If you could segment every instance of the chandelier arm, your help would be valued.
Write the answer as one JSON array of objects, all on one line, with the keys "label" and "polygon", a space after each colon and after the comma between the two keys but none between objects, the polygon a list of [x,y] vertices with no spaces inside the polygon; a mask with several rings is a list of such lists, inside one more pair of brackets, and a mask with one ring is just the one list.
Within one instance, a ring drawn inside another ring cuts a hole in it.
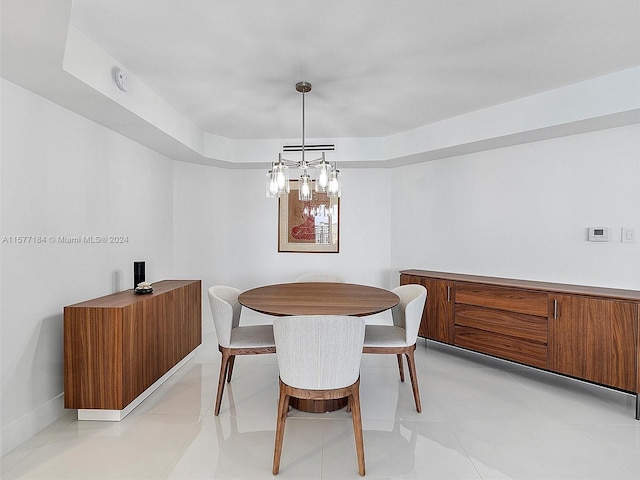
[{"label": "chandelier arm", "polygon": [[305,162],[310,166],[314,166],[320,164],[324,159],[325,158],[321,157],[310,161]]},{"label": "chandelier arm", "polygon": [[[289,167],[295,168],[304,169],[302,162],[284,158],[280,158],[281,163]],[[323,159],[322,157],[311,160],[305,162],[307,166],[315,166],[322,163]],[[272,166],[273,164],[275,162],[272,162]]]},{"label": "chandelier arm", "polygon": [[283,158],[281,159],[281,163],[288,167],[295,168],[301,168],[301,162]]}]

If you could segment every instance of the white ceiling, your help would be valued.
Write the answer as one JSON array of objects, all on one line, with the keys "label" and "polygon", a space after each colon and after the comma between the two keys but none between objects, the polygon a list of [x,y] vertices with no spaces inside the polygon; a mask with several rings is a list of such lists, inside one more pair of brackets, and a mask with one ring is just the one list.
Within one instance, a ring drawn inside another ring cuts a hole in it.
[{"label": "white ceiling", "polygon": [[[307,97],[306,138],[337,145],[327,156],[344,168],[393,167],[640,122],[640,0],[209,0],[0,0],[0,74],[7,80],[173,159],[229,168],[264,168],[275,159],[283,145],[298,141],[301,133],[301,97],[294,85],[303,79],[314,85]],[[112,76],[114,67],[123,68],[131,74],[131,92],[123,93],[115,87]]]},{"label": "white ceiling", "polygon": [[314,88],[306,97],[306,137],[375,137],[386,136],[512,100],[640,65],[640,0],[178,0],[74,0],[70,22],[203,131],[234,139],[296,138],[301,134],[301,95],[294,90],[296,81],[309,81]]}]

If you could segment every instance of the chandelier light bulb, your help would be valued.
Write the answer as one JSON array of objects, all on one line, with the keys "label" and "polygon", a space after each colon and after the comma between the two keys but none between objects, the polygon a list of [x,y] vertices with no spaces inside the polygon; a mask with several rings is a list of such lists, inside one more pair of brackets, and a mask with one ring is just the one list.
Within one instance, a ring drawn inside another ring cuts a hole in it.
[{"label": "chandelier light bulb", "polygon": [[339,170],[333,169],[331,173],[330,178],[328,189],[328,196],[331,198],[339,198],[341,194],[341,188],[339,180],[340,174]]},{"label": "chandelier light bulb", "polygon": [[327,188],[329,184],[329,173],[327,169],[321,168],[318,173],[318,176],[315,185],[316,192],[322,193],[326,192]]},{"label": "chandelier light bulb", "polygon": [[269,170],[267,174],[266,187],[266,194],[267,198],[272,198],[276,197],[278,192],[277,183],[273,170]]},{"label": "chandelier light bulb", "polygon": [[278,189],[277,182],[274,181],[270,181],[269,188],[269,192],[271,197],[275,197],[278,193]]},{"label": "chandelier light bulb", "polygon": [[328,184],[328,175],[325,169],[322,169],[319,174],[318,179],[318,183],[319,183],[321,187],[326,187]]},{"label": "chandelier light bulb", "polygon": [[316,192],[321,193],[326,192],[329,182],[330,177],[330,173],[332,170],[331,166],[325,159],[323,151],[320,161],[316,167],[317,171],[318,169],[317,179],[315,183],[315,188]]},{"label": "chandelier light bulb", "polygon": [[299,185],[299,201],[311,201],[312,199],[311,180],[309,175],[305,172],[300,178]]}]

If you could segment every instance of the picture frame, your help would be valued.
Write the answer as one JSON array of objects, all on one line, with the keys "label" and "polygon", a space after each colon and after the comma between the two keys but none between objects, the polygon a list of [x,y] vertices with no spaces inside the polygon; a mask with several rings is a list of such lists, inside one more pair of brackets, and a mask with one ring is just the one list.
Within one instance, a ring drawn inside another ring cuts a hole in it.
[{"label": "picture frame", "polygon": [[340,207],[340,198],[330,199],[327,194],[313,191],[312,200],[308,202],[300,201],[298,197],[298,181],[290,181],[290,192],[279,197],[278,206],[278,252],[329,253],[339,253]]}]

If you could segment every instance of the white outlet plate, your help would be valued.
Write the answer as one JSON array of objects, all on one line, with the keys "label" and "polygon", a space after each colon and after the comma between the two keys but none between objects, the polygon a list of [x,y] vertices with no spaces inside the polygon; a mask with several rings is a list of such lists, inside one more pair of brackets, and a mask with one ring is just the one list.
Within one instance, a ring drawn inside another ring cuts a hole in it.
[{"label": "white outlet plate", "polygon": [[622,243],[635,243],[637,235],[635,227],[622,227],[621,235],[621,239]]}]

